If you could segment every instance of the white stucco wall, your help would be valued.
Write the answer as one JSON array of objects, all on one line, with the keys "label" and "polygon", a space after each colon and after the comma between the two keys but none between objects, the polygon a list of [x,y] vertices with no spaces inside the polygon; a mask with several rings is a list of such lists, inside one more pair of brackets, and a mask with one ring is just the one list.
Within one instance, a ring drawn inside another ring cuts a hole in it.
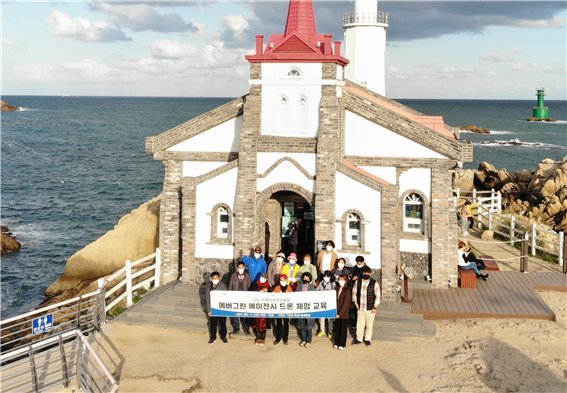
[{"label": "white stucco wall", "polygon": [[257,191],[260,192],[275,184],[284,182],[296,184],[311,192],[314,192],[315,184],[314,180],[309,179],[294,165],[290,161],[285,161],[280,164],[264,178],[257,178]]},{"label": "white stucco wall", "polygon": [[216,169],[228,163],[224,162],[201,161],[183,161],[183,177],[195,177],[200,176]]},{"label": "white stucco wall", "polygon": [[362,156],[389,157],[424,158],[447,158],[442,155],[415,142],[381,126],[373,123],[363,117],[346,110],[345,121],[345,155]]},{"label": "white stucco wall", "polygon": [[360,168],[386,181],[391,184],[397,184],[396,173],[396,167],[386,167],[364,166],[360,166]]},{"label": "white stucco wall", "polygon": [[429,240],[418,240],[400,239],[400,252],[424,253],[431,253],[431,248]]},{"label": "white stucco wall", "polygon": [[[322,74],[321,63],[262,63],[262,135],[278,135],[312,137],[317,135],[319,114],[319,107],[321,95]],[[288,72],[293,68],[299,70],[302,76],[295,78],[287,77]],[[287,97],[288,101],[286,114],[282,111],[281,96]],[[307,101],[302,106],[300,102],[301,97],[305,97]],[[306,110],[306,121],[304,125],[302,112]]]},{"label": "white stucco wall", "polygon": [[167,149],[167,151],[194,152],[239,152],[239,143],[242,126],[242,116],[235,118],[214,127],[193,137],[175,145]]},{"label": "white stucco wall", "polygon": [[[238,168],[234,168],[222,174],[198,185],[196,189],[196,245],[195,252],[197,258],[222,258],[231,259],[233,256],[233,245],[218,245],[206,244],[210,242],[211,224],[211,210],[217,203],[224,203],[231,207],[233,215],[236,195],[236,189]],[[232,232],[234,235],[234,216],[232,222]]]},{"label": "white stucco wall", "polygon": [[[344,213],[348,210],[355,209],[361,212],[364,218],[365,242],[365,251],[370,253],[363,255],[367,263],[371,268],[381,268],[381,193],[358,182],[338,172],[336,172],[336,219],[341,220]],[[335,241],[337,250],[343,249],[342,240],[342,224],[338,222],[335,225]],[[348,258],[349,266],[353,264],[357,254],[345,253],[340,252],[340,256]]]},{"label": "white stucco wall", "polygon": [[298,162],[310,175],[314,176],[316,173],[316,155],[309,153],[285,153],[270,152],[266,153],[257,153],[257,173],[262,174],[269,168],[277,161],[282,158],[288,157]]},{"label": "white stucco wall", "polygon": [[399,183],[399,194],[400,196],[408,190],[413,189],[421,191],[426,197],[430,204],[431,198],[431,169],[427,168],[413,168],[403,172],[400,176]]}]

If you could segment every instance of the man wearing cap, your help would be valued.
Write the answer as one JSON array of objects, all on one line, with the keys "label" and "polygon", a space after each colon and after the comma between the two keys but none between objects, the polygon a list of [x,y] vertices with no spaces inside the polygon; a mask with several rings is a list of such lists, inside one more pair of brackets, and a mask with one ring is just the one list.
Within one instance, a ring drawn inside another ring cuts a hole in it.
[{"label": "man wearing cap", "polygon": [[[284,345],[288,345],[289,325],[289,318],[275,318],[275,327],[274,332],[275,338],[274,345],[277,346],[283,340]],[[290,285],[288,285],[288,276],[282,273],[279,277],[279,282],[274,288],[273,292],[277,293],[294,292]]]},{"label": "man wearing cap", "polygon": [[262,254],[262,250],[260,246],[256,246],[253,255],[247,256],[243,256],[242,260],[248,269],[248,270],[252,284],[259,280],[261,274],[267,272],[267,265]]},{"label": "man wearing cap", "polygon": [[288,257],[288,264],[285,264],[282,268],[282,274],[286,275],[288,280],[292,285],[295,288],[297,282],[299,277],[300,266],[297,263],[297,256],[295,253],[291,253]]},{"label": "man wearing cap", "polygon": [[276,256],[276,259],[271,262],[268,267],[268,283],[272,289],[279,281],[279,276],[282,272],[282,269],[284,265],[285,255],[283,252],[279,252]]}]

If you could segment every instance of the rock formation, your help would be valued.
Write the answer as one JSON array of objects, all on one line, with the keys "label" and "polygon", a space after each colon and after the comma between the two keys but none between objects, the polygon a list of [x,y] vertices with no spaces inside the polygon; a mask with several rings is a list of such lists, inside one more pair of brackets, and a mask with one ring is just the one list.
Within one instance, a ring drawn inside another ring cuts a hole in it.
[{"label": "rock formation", "polygon": [[0,107],[1,111],[15,111],[19,109],[19,108],[8,103],[0,100]]},{"label": "rock formation", "polygon": [[0,254],[3,256],[10,253],[19,251],[21,247],[21,243],[19,243],[10,231],[7,226],[1,226],[1,243]]},{"label": "rock formation", "polygon": [[161,195],[147,202],[120,219],[117,225],[111,230],[70,257],[66,264],[65,271],[58,280],[47,288],[45,295],[49,297],[57,296],[57,302],[77,295],[79,290],[93,289],[92,283],[99,278],[106,276],[123,267],[126,260],[135,260],[153,253],[158,244],[159,208],[161,200]]},{"label": "rock formation", "polygon": [[490,134],[490,129],[473,125],[461,125],[460,128],[460,130],[467,131],[480,134]]},{"label": "rock formation", "polygon": [[513,173],[509,173],[506,169],[497,170],[494,166],[486,162],[482,162],[477,170],[466,170],[455,172],[454,186],[464,191],[469,191],[475,188],[480,191],[493,189],[502,193],[503,208],[508,212],[526,217],[531,221],[544,224],[556,231],[567,231],[567,156],[558,162],[551,159],[543,159],[534,172],[524,170]]}]

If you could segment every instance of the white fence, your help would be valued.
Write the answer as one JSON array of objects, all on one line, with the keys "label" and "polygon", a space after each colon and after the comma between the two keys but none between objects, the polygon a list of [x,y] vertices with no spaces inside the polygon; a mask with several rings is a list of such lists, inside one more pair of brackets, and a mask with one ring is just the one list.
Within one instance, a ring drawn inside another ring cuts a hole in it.
[{"label": "white fence", "polygon": [[492,189],[491,191],[477,191],[475,188],[471,191],[467,191],[461,190],[457,188],[453,190],[453,202],[456,207],[459,199],[464,199],[478,205],[490,210],[493,212],[502,212],[502,197],[500,191],[496,192]]},{"label": "white fence", "polygon": [[[105,322],[106,314],[115,306],[124,301],[127,308],[133,304],[133,292],[141,288],[148,288],[153,284],[154,289],[160,287],[161,263],[161,254],[159,248],[154,253],[133,262],[126,261],[125,266],[107,277],[98,280],[98,289],[92,292],[20,315],[0,321],[0,338],[3,352],[38,341],[48,336],[75,329],[87,332],[99,328],[101,323]],[[33,320],[50,314],[53,322],[50,330],[44,333],[34,333]]]}]

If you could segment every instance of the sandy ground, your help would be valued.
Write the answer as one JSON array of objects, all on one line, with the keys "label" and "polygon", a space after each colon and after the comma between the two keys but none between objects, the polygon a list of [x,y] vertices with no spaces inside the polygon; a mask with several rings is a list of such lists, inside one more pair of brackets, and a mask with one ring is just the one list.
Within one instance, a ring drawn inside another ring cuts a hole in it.
[{"label": "sandy ground", "polygon": [[[412,338],[399,342],[374,342],[370,348],[348,345],[345,351],[334,350],[327,339],[314,337],[314,343],[310,349],[300,348],[295,336],[291,335],[290,345],[256,347],[251,340],[230,340],[227,345],[218,340],[214,345],[207,345],[207,335],[166,329],[126,325],[120,323],[106,324],[100,341],[120,371],[120,392],[129,392],[389,392],[567,392],[567,335],[566,331],[567,309],[567,293],[541,292],[541,296],[557,314],[557,322],[533,320],[503,320],[489,319],[441,321],[437,323],[437,336],[429,338]],[[272,337],[268,330],[268,340]]]}]

